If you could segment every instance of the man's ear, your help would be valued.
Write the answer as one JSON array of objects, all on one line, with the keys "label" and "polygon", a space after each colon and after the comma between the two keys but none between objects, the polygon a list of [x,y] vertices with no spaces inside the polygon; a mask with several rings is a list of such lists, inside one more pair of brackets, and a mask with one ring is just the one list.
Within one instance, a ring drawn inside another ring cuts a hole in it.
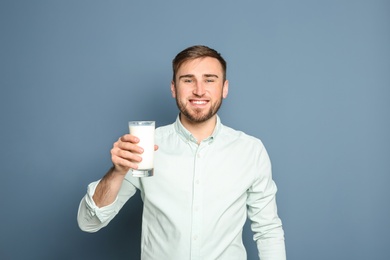
[{"label": "man's ear", "polygon": [[172,79],[171,84],[171,93],[173,98],[176,98],[176,90],[175,83]]},{"label": "man's ear", "polygon": [[229,83],[228,80],[225,80],[223,87],[222,97],[225,98],[227,97],[228,93],[228,87]]}]

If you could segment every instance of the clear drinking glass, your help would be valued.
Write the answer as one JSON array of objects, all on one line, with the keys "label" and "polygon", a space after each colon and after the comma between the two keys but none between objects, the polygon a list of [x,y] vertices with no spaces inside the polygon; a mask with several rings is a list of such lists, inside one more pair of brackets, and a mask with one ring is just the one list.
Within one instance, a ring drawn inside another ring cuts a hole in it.
[{"label": "clear drinking glass", "polygon": [[131,134],[139,138],[139,143],[137,144],[145,150],[140,156],[142,157],[142,161],[138,165],[138,169],[132,169],[132,175],[135,177],[146,177],[153,176],[154,172],[154,139],[155,125],[155,121],[129,121],[129,130]]}]

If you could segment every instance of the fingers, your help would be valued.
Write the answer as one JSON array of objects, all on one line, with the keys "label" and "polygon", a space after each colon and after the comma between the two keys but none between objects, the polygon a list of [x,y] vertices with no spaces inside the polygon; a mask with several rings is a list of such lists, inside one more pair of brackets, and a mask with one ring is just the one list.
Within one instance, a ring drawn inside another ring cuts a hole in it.
[{"label": "fingers", "polygon": [[121,137],[120,137],[118,141],[121,140],[122,142],[126,142],[137,143],[139,142],[139,139],[137,137],[130,134],[126,134],[124,135]]},{"label": "fingers", "polygon": [[129,151],[133,153],[142,154],[143,152],[143,148],[134,143],[119,140],[115,143],[114,144],[114,148],[118,148],[120,150]]},{"label": "fingers", "polygon": [[112,161],[116,168],[122,171],[127,171],[131,168],[136,169],[138,168],[137,163],[143,159],[139,155],[143,153],[143,149],[136,144],[140,141],[137,137],[128,134],[119,138],[117,142],[115,142],[111,151],[111,157]]}]

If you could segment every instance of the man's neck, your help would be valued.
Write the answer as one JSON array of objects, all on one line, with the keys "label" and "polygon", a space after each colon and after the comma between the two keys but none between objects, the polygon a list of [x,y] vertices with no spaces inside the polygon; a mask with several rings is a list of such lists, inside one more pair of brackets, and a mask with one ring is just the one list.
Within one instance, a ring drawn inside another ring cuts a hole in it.
[{"label": "man's neck", "polygon": [[193,122],[189,120],[184,115],[180,114],[180,120],[183,126],[197,139],[198,143],[198,144],[208,137],[212,134],[215,128],[217,119],[217,116],[215,115],[206,121],[201,123],[195,122]]}]

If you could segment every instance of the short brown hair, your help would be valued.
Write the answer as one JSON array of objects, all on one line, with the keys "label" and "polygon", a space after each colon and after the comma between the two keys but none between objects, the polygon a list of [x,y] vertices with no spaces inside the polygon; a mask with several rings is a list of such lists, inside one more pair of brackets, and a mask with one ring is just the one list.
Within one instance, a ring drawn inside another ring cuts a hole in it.
[{"label": "short brown hair", "polygon": [[215,50],[206,46],[200,45],[196,45],[187,48],[182,51],[176,55],[172,62],[173,72],[173,82],[175,82],[175,80],[176,74],[182,64],[187,61],[192,60],[199,58],[203,58],[207,57],[216,58],[220,63],[222,67],[223,73],[223,81],[227,80],[226,79],[226,72],[227,66],[226,62],[220,53],[219,53]]}]

